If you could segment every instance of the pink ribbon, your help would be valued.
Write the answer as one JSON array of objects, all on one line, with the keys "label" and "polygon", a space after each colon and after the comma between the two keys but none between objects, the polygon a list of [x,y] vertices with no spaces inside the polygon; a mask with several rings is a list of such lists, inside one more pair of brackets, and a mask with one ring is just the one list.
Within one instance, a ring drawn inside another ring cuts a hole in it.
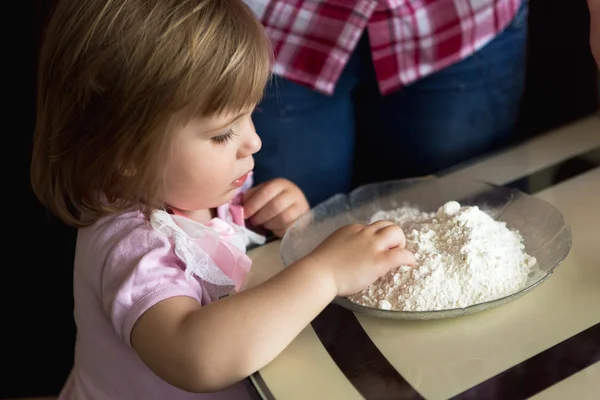
[{"label": "pink ribbon", "polygon": [[[210,257],[220,270],[234,282],[236,291],[239,291],[245,282],[248,274],[252,265],[251,259],[246,255],[245,251],[236,246],[232,241],[236,239],[240,239],[238,234],[230,224],[220,218],[213,218],[206,226],[214,230],[218,235],[204,234],[202,237],[195,239],[198,244]],[[233,222],[237,224],[239,220],[242,222],[241,226],[244,226],[243,211],[243,207],[239,205],[231,205],[230,210]],[[187,218],[188,217],[178,210],[171,208],[173,214]],[[245,246],[243,240],[237,246]]]},{"label": "pink ribbon", "polygon": [[240,249],[230,241],[235,237],[238,236],[237,232],[226,222],[219,218],[214,218],[207,225],[216,231],[220,236],[221,240],[216,252],[212,257],[214,262],[221,270],[227,276],[235,282],[236,291],[239,291],[246,280],[252,265],[252,262],[245,252]]},{"label": "pink ribbon", "polygon": [[238,192],[229,204],[225,204],[217,208],[217,212],[218,216],[222,218],[224,216],[229,212],[232,222],[237,225],[244,227],[245,225],[245,218],[243,206],[243,192]]}]

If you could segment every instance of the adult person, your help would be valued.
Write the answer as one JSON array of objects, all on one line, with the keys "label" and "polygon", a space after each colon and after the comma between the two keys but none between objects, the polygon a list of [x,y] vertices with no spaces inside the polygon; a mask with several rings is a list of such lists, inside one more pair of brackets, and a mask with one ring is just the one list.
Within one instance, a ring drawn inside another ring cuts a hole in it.
[{"label": "adult person", "polygon": [[600,0],[588,0],[588,6],[590,14],[590,44],[591,50],[597,65],[600,67]]},{"label": "adult person", "polygon": [[312,206],[338,192],[347,192],[354,184],[428,174],[443,169],[487,151],[506,142],[514,128],[524,85],[527,29],[527,0],[245,0],[260,18],[271,40],[275,56],[273,71],[275,77],[253,116],[254,123],[263,140],[263,149],[256,156],[255,178],[258,184],[279,175],[299,184]]}]

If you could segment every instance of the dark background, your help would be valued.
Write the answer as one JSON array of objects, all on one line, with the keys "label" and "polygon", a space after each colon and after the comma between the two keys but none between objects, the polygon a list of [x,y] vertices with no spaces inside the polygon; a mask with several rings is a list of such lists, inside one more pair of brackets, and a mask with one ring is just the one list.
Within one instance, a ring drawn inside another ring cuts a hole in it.
[{"label": "dark background", "polygon": [[[1,367],[9,372],[0,379],[0,398],[42,395],[57,395],[72,365],[75,330],[72,315],[72,263],[74,248],[75,232],[52,219],[36,201],[29,185],[29,169],[31,136],[35,123],[35,75],[36,61],[43,25],[52,7],[53,0],[34,0],[34,31],[33,42],[29,42],[30,56],[25,76],[25,86],[29,92],[28,100],[19,115],[26,114],[25,121],[14,135],[18,140],[18,162],[15,187],[10,188],[10,203],[19,207],[5,210],[28,230],[12,232],[23,249],[15,252],[18,266],[5,266],[3,297]],[[585,0],[531,0],[529,19],[530,29],[526,91],[519,123],[517,141],[522,141],[595,112],[597,108],[597,71],[588,47],[589,17]]]}]

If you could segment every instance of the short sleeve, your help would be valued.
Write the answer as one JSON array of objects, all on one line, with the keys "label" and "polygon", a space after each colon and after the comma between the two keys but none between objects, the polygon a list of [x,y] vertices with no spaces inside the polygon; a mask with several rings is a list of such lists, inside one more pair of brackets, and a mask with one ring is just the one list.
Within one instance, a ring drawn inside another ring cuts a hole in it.
[{"label": "short sleeve", "polygon": [[116,240],[105,261],[102,278],[102,288],[101,293],[104,310],[110,317],[115,330],[130,346],[130,337],[132,328],[140,316],[150,308],[161,301],[178,296],[186,296],[196,299],[200,304],[202,297],[202,287],[196,279],[186,279],[182,261],[175,254],[171,240],[153,230],[148,223],[128,229]]}]

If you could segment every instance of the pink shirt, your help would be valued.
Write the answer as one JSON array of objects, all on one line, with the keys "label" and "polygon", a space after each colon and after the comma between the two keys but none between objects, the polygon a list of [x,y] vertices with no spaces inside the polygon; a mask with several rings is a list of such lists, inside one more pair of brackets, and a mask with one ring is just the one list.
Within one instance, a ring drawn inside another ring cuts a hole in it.
[{"label": "pink shirt", "polygon": [[[185,392],[167,383],[154,374],[141,360],[131,346],[130,335],[135,322],[148,309],[162,300],[176,296],[189,296],[204,306],[236,286],[238,276],[225,271],[219,263],[235,260],[249,261],[243,249],[236,253],[236,249],[245,245],[230,239],[237,235],[225,214],[230,210],[219,208],[221,219],[216,219],[206,226],[187,220],[196,231],[189,235],[189,227],[178,228],[175,215],[171,221],[168,214],[158,211],[150,223],[140,211],[134,210],[115,216],[107,217],[78,232],[74,270],[74,316],[77,327],[74,367],[58,400],[105,400],[128,399],[160,400],[207,399],[248,399],[249,395],[241,383],[219,393],[199,394]],[[207,242],[198,241],[198,235],[205,237],[218,237],[222,245],[200,250]],[[187,265],[196,262],[203,268],[186,272]]]}]

